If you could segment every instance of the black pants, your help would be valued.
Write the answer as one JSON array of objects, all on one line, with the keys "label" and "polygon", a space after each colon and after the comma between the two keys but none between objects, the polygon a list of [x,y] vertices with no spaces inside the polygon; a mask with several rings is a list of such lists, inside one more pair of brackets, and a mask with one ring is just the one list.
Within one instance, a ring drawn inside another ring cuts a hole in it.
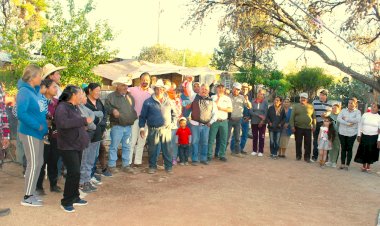
[{"label": "black pants", "polygon": [[318,146],[318,138],[320,130],[320,128],[323,124],[323,122],[321,122],[316,124],[316,128],[313,134],[313,154],[312,158],[315,162],[318,158],[319,153]]},{"label": "black pants", "polygon": [[304,141],[304,160],[308,160],[310,159],[311,151],[311,142],[312,130],[310,129],[306,129],[298,128],[296,127],[295,135],[296,145],[296,157],[297,159],[301,159],[302,157],[302,141]]},{"label": "black pants", "polygon": [[63,162],[66,167],[67,171],[67,174],[64,188],[63,199],[61,199],[61,205],[66,206],[72,206],[74,202],[75,202],[80,199],[79,197],[79,193],[80,171],[81,159],[82,155],[82,151],[72,150],[60,150],[60,153],[62,157]]},{"label": "black pants", "polygon": [[180,163],[183,163],[188,162],[189,150],[189,146],[191,145],[179,145],[178,148],[179,155],[180,161]]},{"label": "black pants", "polygon": [[44,160],[37,183],[37,189],[43,189],[43,182],[45,175],[45,169],[47,164],[47,174],[49,179],[50,185],[50,187],[53,187],[57,185],[58,175],[58,170],[57,165],[59,157],[59,152],[57,148],[57,139],[50,139],[50,145],[45,144],[44,147]]},{"label": "black pants", "polygon": [[339,133],[339,137],[341,145],[341,164],[349,166],[352,159],[352,151],[353,147],[356,137],[356,135],[350,137],[348,136],[344,136],[340,134]]}]

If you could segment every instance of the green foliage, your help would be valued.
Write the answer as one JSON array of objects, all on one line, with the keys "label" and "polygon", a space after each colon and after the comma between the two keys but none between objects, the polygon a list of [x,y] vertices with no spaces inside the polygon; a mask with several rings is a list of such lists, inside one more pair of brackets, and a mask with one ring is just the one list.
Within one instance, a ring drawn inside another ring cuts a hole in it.
[{"label": "green foliage", "polygon": [[264,79],[264,83],[263,84],[268,87],[270,92],[273,97],[278,96],[285,97],[287,96],[289,91],[291,88],[292,87],[289,81],[287,81],[284,75],[281,71],[275,70],[274,71],[270,71],[270,73],[269,78]]},{"label": "green foliage", "polygon": [[154,63],[164,63],[169,62],[179,66],[196,67],[204,67],[210,65],[211,54],[204,54],[200,52],[195,52],[188,49],[182,50],[175,49],[167,46],[157,44],[150,47],[142,47],[140,54],[137,58],[138,60],[142,60]]},{"label": "green foliage", "polygon": [[101,82],[101,78],[91,71],[93,67],[101,63],[104,63],[115,55],[116,51],[109,51],[106,44],[114,39],[111,28],[106,22],[97,22],[93,28],[86,17],[94,8],[92,0],[89,0],[83,9],[75,10],[74,0],[68,0],[69,12],[69,19],[64,18],[64,13],[59,2],[55,3],[52,8],[51,17],[48,25],[43,29],[44,37],[41,51],[46,58],[40,64],[51,63],[55,65],[60,65],[67,66],[67,69],[63,70],[61,80],[64,85],[70,84],[79,85],[83,83],[96,82]]},{"label": "green foliage", "polygon": [[371,88],[367,85],[357,80],[352,80],[351,82],[347,83],[345,83],[341,81],[337,83],[333,84],[328,88],[329,92],[329,98],[331,99],[340,100],[344,103],[348,98],[355,97],[360,101],[364,103],[368,103],[369,99],[370,93]]},{"label": "green foliage", "polygon": [[263,69],[255,67],[248,69],[244,69],[240,70],[240,72],[235,74],[234,77],[235,80],[242,83],[245,82],[246,82],[249,84],[263,84],[266,79],[269,78],[270,74],[270,72],[264,69]]},{"label": "green foliage", "polygon": [[318,89],[322,88],[326,88],[333,84],[333,78],[331,75],[327,75],[322,68],[314,67],[308,68],[310,67],[304,67],[299,72],[295,74],[291,74],[287,76],[287,80],[291,85],[294,93],[302,92],[306,92],[310,95],[308,96],[311,97],[315,96]]}]

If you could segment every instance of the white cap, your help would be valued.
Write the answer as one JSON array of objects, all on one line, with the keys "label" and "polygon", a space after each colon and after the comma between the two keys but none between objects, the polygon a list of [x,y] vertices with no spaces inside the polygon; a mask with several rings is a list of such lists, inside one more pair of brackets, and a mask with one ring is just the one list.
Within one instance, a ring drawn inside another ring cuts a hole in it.
[{"label": "white cap", "polygon": [[234,88],[241,90],[242,86],[239,82],[235,82],[233,85],[233,89]]},{"label": "white cap", "polygon": [[308,94],[306,93],[300,93],[299,97],[300,96],[301,99],[302,97],[307,99],[308,98]]}]

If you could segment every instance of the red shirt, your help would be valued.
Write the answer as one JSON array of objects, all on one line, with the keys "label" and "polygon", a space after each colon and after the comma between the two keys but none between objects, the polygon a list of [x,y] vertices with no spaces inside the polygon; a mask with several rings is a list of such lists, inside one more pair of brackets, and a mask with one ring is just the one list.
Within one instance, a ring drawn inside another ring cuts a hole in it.
[{"label": "red shirt", "polygon": [[178,144],[185,145],[189,144],[189,137],[191,134],[191,130],[187,127],[183,128],[178,128],[177,132],[176,133],[177,137],[178,135]]}]

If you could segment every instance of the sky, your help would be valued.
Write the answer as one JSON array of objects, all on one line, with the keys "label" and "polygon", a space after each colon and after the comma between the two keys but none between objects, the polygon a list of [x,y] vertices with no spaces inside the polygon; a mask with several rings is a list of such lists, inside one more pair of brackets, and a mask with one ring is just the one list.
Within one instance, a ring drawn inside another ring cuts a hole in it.
[{"label": "sky", "polygon": [[[113,29],[116,34],[116,39],[110,44],[111,48],[119,50],[118,57],[125,58],[131,58],[139,55],[141,48],[151,46],[157,43],[158,39],[158,20],[160,25],[159,39],[159,43],[179,49],[183,49],[187,48],[196,51],[200,51],[204,53],[212,53],[214,49],[218,47],[220,33],[218,30],[218,24],[221,14],[217,13],[204,21],[204,25],[192,31],[191,28],[182,26],[190,14],[188,4],[190,0],[98,0],[94,0],[96,8],[91,14],[89,18],[90,22],[94,22],[100,20],[106,20]],[[291,47],[287,47],[276,52],[274,58],[280,70],[303,66],[307,63],[308,66],[317,66],[325,68],[331,73],[337,75],[343,74],[338,70],[325,64],[321,58],[315,54],[307,52],[303,55],[303,51]],[[341,61],[346,62],[354,67],[358,66],[363,67],[363,58],[350,48],[332,35],[326,33],[324,40],[333,48],[335,53]],[[339,25],[340,22],[338,14],[336,17],[322,19]],[[76,0],[77,7],[82,6],[88,0]],[[161,9],[160,20],[158,18],[159,4]]]}]

